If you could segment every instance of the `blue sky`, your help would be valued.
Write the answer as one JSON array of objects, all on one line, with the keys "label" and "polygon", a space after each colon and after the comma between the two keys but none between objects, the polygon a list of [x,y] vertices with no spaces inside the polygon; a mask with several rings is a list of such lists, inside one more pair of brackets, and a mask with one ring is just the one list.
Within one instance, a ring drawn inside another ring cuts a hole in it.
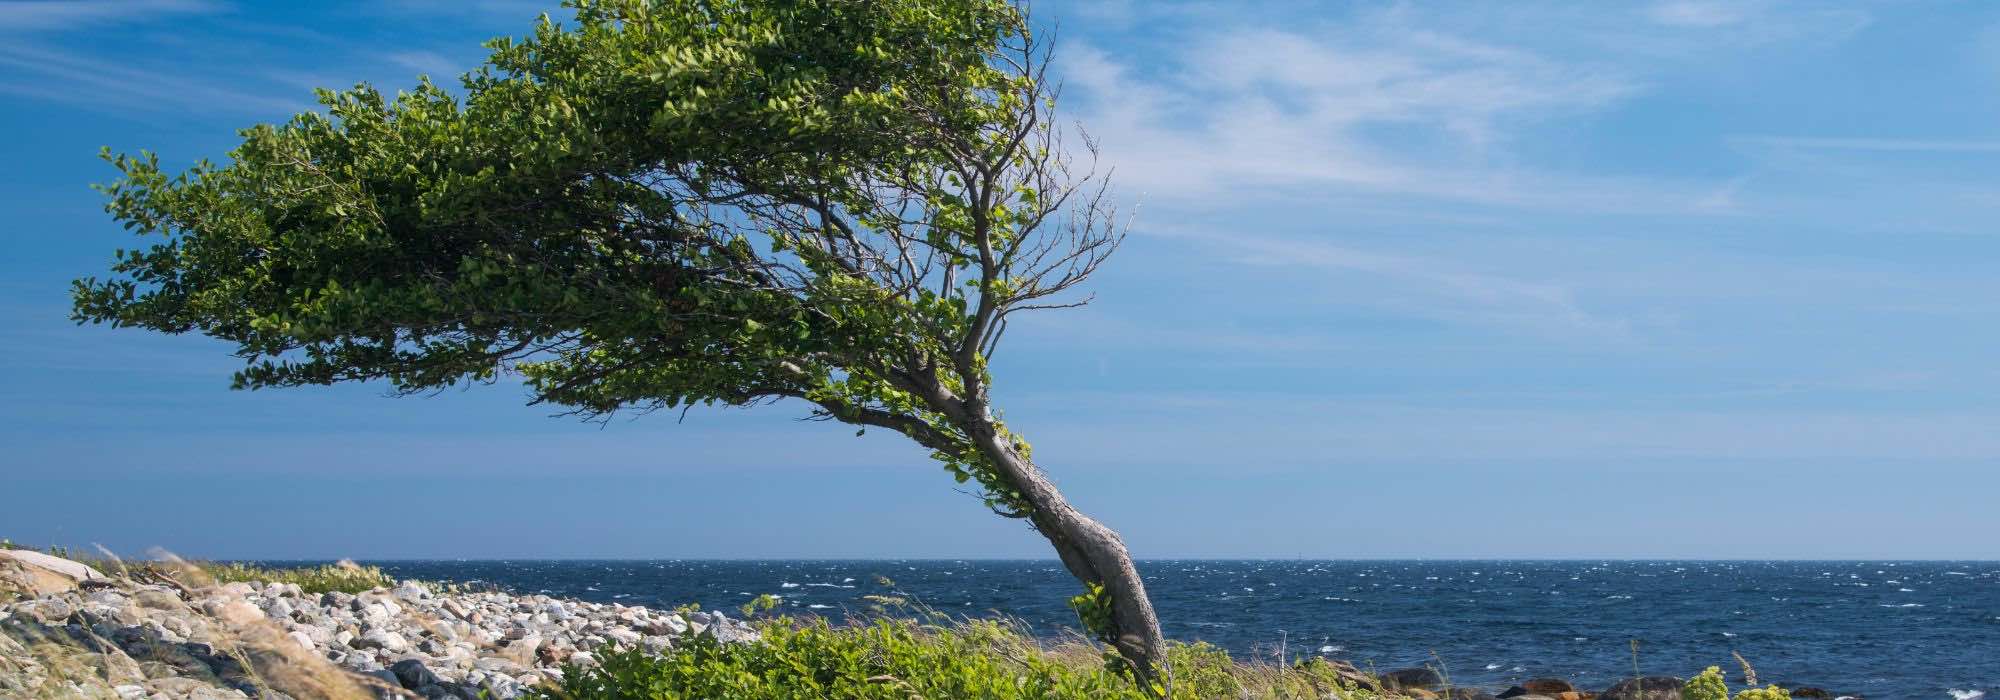
[{"label": "blue sky", "polygon": [[[1095,282],[1096,305],[1017,322],[996,362],[999,402],[1073,500],[1122,530],[1139,557],[1599,557],[2000,558],[1991,506],[2000,490],[2000,327],[2000,6],[1974,2],[1680,2],[1648,3],[1036,3],[1037,18],[1059,28],[1066,111],[1100,139],[1124,200],[1140,210],[1130,240]],[[0,271],[1,537],[219,557],[1042,557],[1043,543],[1019,524],[990,517],[917,449],[890,436],[801,421],[796,405],[582,425],[526,406],[510,384],[401,400],[366,385],[249,393],[226,390],[234,362],[217,342],[69,324],[66,281],[101,271],[127,238],[87,186],[111,177],[95,151],[153,149],[172,163],[223,155],[238,128],[310,107],[310,88],[367,81],[388,89],[475,66],[481,39],[528,29],[536,3],[271,3],[138,0],[0,4],[0,199],[10,213]]]}]

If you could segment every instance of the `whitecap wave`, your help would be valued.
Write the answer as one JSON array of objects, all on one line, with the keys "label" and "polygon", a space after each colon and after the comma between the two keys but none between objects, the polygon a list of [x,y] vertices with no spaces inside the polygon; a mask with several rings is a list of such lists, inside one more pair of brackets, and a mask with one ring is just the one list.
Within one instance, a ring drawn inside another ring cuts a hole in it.
[{"label": "whitecap wave", "polygon": [[1984,691],[1978,690],[1970,690],[1950,689],[1948,692],[1952,695],[1955,700],[1975,700],[1985,696]]}]

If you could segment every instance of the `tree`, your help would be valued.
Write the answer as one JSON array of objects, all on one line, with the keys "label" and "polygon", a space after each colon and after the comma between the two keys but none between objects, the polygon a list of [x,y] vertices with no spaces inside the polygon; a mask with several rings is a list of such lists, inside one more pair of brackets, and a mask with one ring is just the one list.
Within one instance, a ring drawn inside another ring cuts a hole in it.
[{"label": "tree", "polygon": [[[424,81],[390,99],[368,86],[317,95],[325,110],[246,129],[227,166],[205,162],[170,176],[151,154],[105,156],[123,175],[103,188],[113,217],[164,242],[118,255],[111,278],[76,281],[74,320],[211,336],[232,343],[247,365],[233,379],[237,389],[380,380],[400,393],[430,392],[459,383],[521,378],[535,402],[593,419],[619,411],[804,401],[818,418],[895,431],[919,443],[998,514],[1027,521],[1086,588],[1072,602],[1092,634],[1117,650],[1149,688],[1164,644],[1142,581],[1117,533],[1071,507],[991,404],[988,363],[1015,313],[1085,304],[1073,291],[1117,248],[1124,235],[1102,177],[1074,162],[1055,119],[1047,51],[1019,9],[1002,0],[580,0],[571,27],[544,18],[529,38],[492,40],[487,64],[463,77],[462,97]],[[1075,156],[1095,156],[1086,137]]]}]

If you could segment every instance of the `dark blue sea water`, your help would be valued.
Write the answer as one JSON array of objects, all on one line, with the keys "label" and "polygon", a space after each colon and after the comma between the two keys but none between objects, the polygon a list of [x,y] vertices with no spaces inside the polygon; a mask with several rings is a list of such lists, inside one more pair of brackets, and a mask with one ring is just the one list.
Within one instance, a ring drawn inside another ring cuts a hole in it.
[{"label": "dark blue sea water", "polygon": [[[1457,683],[1497,689],[1530,677],[1557,676],[1597,690],[1633,672],[1632,640],[1639,640],[1637,663],[1643,673],[1685,676],[1713,664],[1735,672],[1731,651],[1747,656],[1764,679],[1884,700],[1899,698],[1962,699],[1979,690],[2000,700],[2000,562],[1153,561],[1141,565],[1167,634],[1174,639],[1209,641],[1241,655],[1320,654],[1383,670],[1442,662]],[[489,582],[519,592],[668,607],[694,601],[709,609],[732,610],[759,593],[781,596],[788,611],[838,617],[870,608],[863,595],[899,590],[934,607],[967,615],[1009,614],[1048,634],[1077,624],[1065,602],[1077,586],[1053,561],[410,561],[381,563],[398,577]]]}]

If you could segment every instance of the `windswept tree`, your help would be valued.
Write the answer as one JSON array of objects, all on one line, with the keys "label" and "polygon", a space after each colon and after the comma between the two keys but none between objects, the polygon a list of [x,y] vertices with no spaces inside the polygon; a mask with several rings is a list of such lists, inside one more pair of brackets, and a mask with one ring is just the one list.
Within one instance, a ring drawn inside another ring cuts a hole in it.
[{"label": "windswept tree", "polygon": [[989,360],[1016,314],[1085,303],[1077,289],[1121,243],[1122,227],[1093,166],[1089,142],[1064,144],[1046,50],[1019,9],[1004,0],[579,0],[573,23],[541,22],[530,37],[489,42],[490,56],[453,94],[426,81],[391,98],[368,86],[317,95],[324,110],[245,130],[228,163],[166,173],[152,154],[107,156],[123,176],[105,187],[108,211],[128,228],[165,239],[140,251],[120,251],[109,278],[76,282],[74,319],[225,339],[246,363],[233,382],[243,389],[377,380],[404,394],[519,377],[538,403],[581,415],[797,400],[821,417],[910,437],[1001,516],[1027,521],[1085,588],[1072,602],[1090,633],[1115,648],[1145,685],[1155,687],[1163,640],[1140,576],[1118,534],[1070,506],[992,404]]}]

